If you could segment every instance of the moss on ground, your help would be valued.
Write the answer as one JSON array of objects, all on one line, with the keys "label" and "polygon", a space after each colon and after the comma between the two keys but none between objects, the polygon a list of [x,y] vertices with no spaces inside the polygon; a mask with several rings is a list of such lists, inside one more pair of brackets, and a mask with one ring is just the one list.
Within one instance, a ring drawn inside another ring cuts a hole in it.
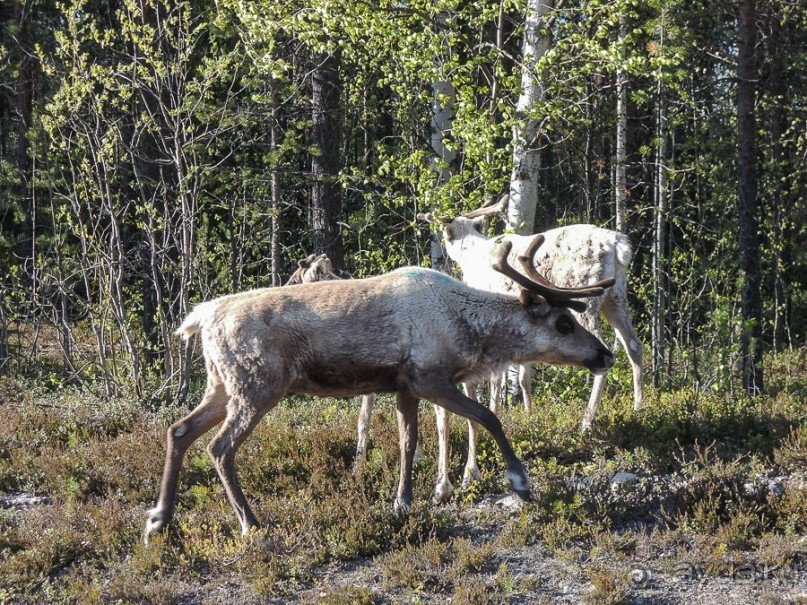
[{"label": "moss on ground", "polygon": [[[585,403],[582,396],[541,397],[530,416],[513,407],[501,415],[514,447],[525,460],[538,501],[510,511],[492,504],[506,489],[501,461],[492,440],[483,436],[478,450],[483,479],[448,506],[434,507],[429,500],[435,473],[436,437],[431,409],[421,408],[421,439],[427,458],[415,471],[415,506],[406,518],[392,511],[398,464],[397,431],[390,398],[382,398],[373,422],[371,451],[361,471],[352,472],[357,401],[291,398],[272,412],[241,450],[237,463],[244,489],[266,527],[245,539],[238,536],[237,525],[200,439],[185,460],[173,527],[145,548],[140,541],[146,511],[156,498],[163,461],[165,428],[181,409],[144,410],[133,400],[102,401],[79,392],[44,392],[6,380],[0,384],[0,495],[20,492],[45,497],[38,505],[0,509],[0,603],[221,602],[287,602],[358,603],[439,602],[450,595],[455,603],[555,602],[571,595],[590,603],[630,602],[637,590],[664,589],[664,581],[632,583],[631,572],[644,566],[669,579],[774,578],[799,586],[807,564],[807,434],[805,365],[780,357],[771,360],[770,393],[752,400],[686,389],[664,392],[648,388],[645,412],[633,413],[630,392],[612,386],[592,434],[584,437],[576,431]],[[465,423],[452,423],[452,480],[459,485],[467,438]],[[550,565],[537,576],[522,562],[533,557]],[[610,481],[617,472],[631,473],[635,479],[622,487]]]}]

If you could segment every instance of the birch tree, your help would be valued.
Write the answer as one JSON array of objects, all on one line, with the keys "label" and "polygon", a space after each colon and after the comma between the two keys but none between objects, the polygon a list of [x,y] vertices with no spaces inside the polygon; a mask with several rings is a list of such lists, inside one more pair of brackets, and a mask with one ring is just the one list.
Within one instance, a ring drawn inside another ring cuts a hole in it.
[{"label": "birch tree", "polygon": [[[626,169],[627,157],[627,106],[628,90],[627,75],[624,67],[619,66],[616,73],[616,128],[614,180],[615,224],[616,230],[625,231],[625,222],[627,191]],[[619,35],[624,47],[626,14],[622,13],[619,18]]]},{"label": "birch tree", "polygon": [[523,37],[522,55],[521,88],[516,108],[517,118],[513,128],[513,165],[510,182],[510,200],[507,211],[506,222],[507,228],[516,233],[533,233],[534,227],[538,192],[540,163],[540,150],[538,144],[540,134],[541,124],[535,115],[535,110],[543,100],[544,92],[538,67],[541,58],[549,48],[551,41],[550,34],[545,29],[547,20],[553,9],[554,0],[528,0],[526,10],[526,19]]},{"label": "birch tree", "polygon": [[[656,76],[656,113],[655,136],[656,142],[654,172],[653,256],[652,261],[653,288],[652,325],[652,364],[654,385],[658,387],[664,364],[666,344],[667,293],[666,242],[668,202],[667,137],[668,130],[666,96],[662,64],[660,62]],[[663,7],[659,21],[658,54],[663,59],[665,51],[665,11]]]}]

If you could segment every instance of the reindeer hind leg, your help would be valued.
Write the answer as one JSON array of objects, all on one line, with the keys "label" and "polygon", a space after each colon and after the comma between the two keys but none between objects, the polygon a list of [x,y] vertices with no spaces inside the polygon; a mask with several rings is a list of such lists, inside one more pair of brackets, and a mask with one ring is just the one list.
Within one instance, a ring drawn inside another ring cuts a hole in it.
[{"label": "reindeer hind leg", "polygon": [[221,380],[212,364],[208,364],[208,382],[206,391],[200,404],[191,412],[168,429],[166,457],[159,496],[156,506],[150,510],[144,533],[144,542],[148,543],[149,538],[163,529],[169,522],[173,515],[175,495],[179,474],[184,456],[188,448],[202,435],[225,418],[228,398]]},{"label": "reindeer hind leg", "polygon": [[626,303],[615,300],[606,300],[602,310],[609,323],[614,329],[618,338],[625,350],[632,367],[633,375],[634,410],[640,410],[643,403],[643,368],[642,364],[643,346],[636,334],[631,323]]},{"label": "reindeer hind leg", "polygon": [[357,424],[357,447],[354,462],[354,468],[357,469],[365,462],[367,445],[374,404],[376,398],[375,394],[362,395],[362,402]]},{"label": "reindeer hind leg", "polygon": [[397,417],[399,433],[400,451],[400,473],[398,491],[395,503],[395,509],[404,512],[408,511],[411,506],[412,498],[412,469],[418,437],[418,399],[408,392],[403,391],[397,393]]},{"label": "reindeer hind leg", "polygon": [[242,535],[246,535],[252,529],[258,526],[258,522],[247,501],[238,480],[235,467],[235,458],[237,451],[264,415],[274,407],[282,396],[282,392],[278,392],[266,385],[257,385],[253,382],[247,391],[233,395],[227,409],[227,416],[221,428],[208,446],[208,451],[227,495],[228,499],[238,518]]}]

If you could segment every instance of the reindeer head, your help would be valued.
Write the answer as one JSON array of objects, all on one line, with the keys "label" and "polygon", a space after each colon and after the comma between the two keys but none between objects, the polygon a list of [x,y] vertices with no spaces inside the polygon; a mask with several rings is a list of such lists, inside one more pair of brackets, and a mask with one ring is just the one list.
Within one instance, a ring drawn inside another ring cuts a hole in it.
[{"label": "reindeer head", "polygon": [[519,256],[519,261],[525,270],[526,276],[507,263],[507,259],[512,247],[512,242],[505,240],[497,241],[492,250],[493,257],[492,268],[514,282],[520,288],[519,299],[530,318],[549,330],[549,339],[553,342],[547,353],[541,355],[541,360],[550,363],[581,365],[596,374],[603,373],[614,364],[614,356],[596,336],[585,330],[571,314],[569,308],[582,313],[586,308],[586,303],[577,299],[601,296],[616,281],[612,277],[588,286],[573,288],[558,288],[535,269],[534,257],[545,238],[539,233],[534,238],[523,255]]},{"label": "reindeer head", "polygon": [[339,277],[333,273],[333,267],[329,258],[324,254],[317,255],[312,254],[307,257],[298,261],[298,267],[286,283],[285,285],[289,285],[314,282],[335,279],[339,279]]},{"label": "reindeer head", "polygon": [[434,224],[440,227],[447,245],[457,241],[461,241],[468,237],[484,237],[489,225],[491,217],[504,211],[509,203],[509,195],[505,193],[496,204],[492,204],[492,200],[475,210],[464,213],[456,217],[426,213],[417,214],[418,219]]}]

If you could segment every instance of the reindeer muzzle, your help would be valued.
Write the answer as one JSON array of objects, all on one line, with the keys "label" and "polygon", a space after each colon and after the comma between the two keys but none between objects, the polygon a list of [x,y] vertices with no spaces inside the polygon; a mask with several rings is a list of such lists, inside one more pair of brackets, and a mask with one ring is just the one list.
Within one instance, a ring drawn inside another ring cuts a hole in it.
[{"label": "reindeer muzzle", "polygon": [[589,371],[596,375],[603,374],[615,364],[615,356],[609,349],[602,347],[596,353],[594,357],[583,364]]}]

